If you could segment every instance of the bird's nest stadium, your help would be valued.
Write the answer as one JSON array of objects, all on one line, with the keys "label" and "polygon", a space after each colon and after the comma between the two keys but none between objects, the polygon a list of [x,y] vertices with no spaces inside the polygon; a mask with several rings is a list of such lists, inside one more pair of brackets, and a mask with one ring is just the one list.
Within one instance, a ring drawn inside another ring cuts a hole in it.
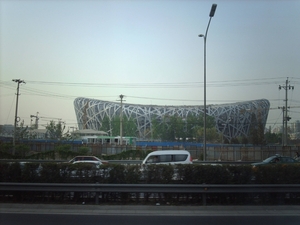
[{"label": "bird's nest stadium", "polygon": [[[190,115],[197,116],[204,113],[204,106],[165,106],[151,105],[129,104],[122,104],[118,102],[112,102],[80,97],[74,100],[74,107],[79,129],[88,129],[101,130],[102,122],[105,117],[107,117],[111,120],[115,117],[119,117],[122,109],[122,115],[128,119],[132,119],[136,122],[138,138],[143,139],[149,139],[151,136],[152,118],[162,119],[166,116],[178,116],[185,120]],[[230,140],[237,137],[248,136],[251,128],[251,124],[256,123],[261,123],[265,128],[270,106],[269,100],[264,99],[239,102],[229,104],[209,105],[206,106],[207,115],[215,118],[215,125],[218,132],[222,133],[224,138]]]}]

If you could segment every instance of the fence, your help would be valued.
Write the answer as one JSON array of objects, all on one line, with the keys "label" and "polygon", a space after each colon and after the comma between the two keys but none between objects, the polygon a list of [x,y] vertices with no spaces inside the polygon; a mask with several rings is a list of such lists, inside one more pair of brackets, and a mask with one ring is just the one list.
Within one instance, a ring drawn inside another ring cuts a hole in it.
[{"label": "fence", "polygon": [[[261,161],[266,158],[275,154],[293,157],[296,152],[300,152],[300,146],[256,146],[248,147],[250,146],[232,145],[219,145],[217,146],[206,146],[206,159],[209,161]],[[180,145],[167,146],[162,144],[161,146],[149,146],[145,145],[141,146],[137,145],[136,146],[128,145],[104,144],[75,144],[70,143],[72,151],[78,151],[80,147],[86,146],[90,149],[91,154],[98,156],[105,155],[111,155],[118,154],[124,151],[133,150],[147,151],[150,150],[168,150],[172,149],[177,150],[184,149],[189,151],[194,159],[203,159],[203,148],[198,145],[191,146],[185,145],[186,146]],[[27,143],[30,147],[31,151],[38,152],[43,152],[51,150],[54,150],[58,143],[45,142],[41,143],[31,143],[29,142]]]},{"label": "fence", "polygon": [[[286,156],[294,157],[296,152],[300,152],[300,146],[289,146],[285,147],[279,146],[264,146],[252,147],[230,146],[225,146],[223,147],[207,147],[206,152],[207,155],[206,158],[209,161],[261,161],[273,155],[278,154]],[[188,149],[194,158],[201,158],[202,156],[203,148],[199,149]]]}]

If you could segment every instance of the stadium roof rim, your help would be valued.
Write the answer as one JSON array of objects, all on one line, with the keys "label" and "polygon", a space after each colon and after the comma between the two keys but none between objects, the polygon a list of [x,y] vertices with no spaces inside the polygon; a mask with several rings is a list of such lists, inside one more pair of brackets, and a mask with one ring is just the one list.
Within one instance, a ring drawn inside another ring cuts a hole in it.
[{"label": "stadium roof rim", "polygon": [[[176,107],[180,106],[191,107],[203,107],[203,105],[157,105],[141,104],[123,103],[125,102],[121,103],[125,106],[126,105],[140,106],[151,107]],[[216,106],[227,106],[235,104],[239,104],[243,103],[243,104],[247,103],[251,103],[259,101],[265,101],[270,102],[266,99],[262,98],[262,99],[249,100],[245,101],[241,101],[229,103],[219,104],[207,104],[207,107]],[[111,101],[102,100],[98,99],[82,97],[78,97],[73,101],[75,101],[78,99],[86,99],[96,101],[100,101],[108,103],[112,103],[119,104],[119,102]]]}]

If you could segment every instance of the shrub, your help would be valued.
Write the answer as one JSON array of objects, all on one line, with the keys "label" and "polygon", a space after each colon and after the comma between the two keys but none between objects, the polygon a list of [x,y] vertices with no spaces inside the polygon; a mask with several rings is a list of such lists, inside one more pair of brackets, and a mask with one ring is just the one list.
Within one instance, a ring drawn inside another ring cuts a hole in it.
[{"label": "shrub", "polygon": [[230,178],[229,183],[234,184],[248,184],[252,183],[253,173],[252,166],[250,165],[239,165],[237,166],[228,166],[226,167],[227,169],[230,174]]},{"label": "shrub", "polygon": [[255,183],[260,184],[300,184],[300,165],[298,164],[274,164],[270,165],[256,166],[253,170],[255,179]]},{"label": "shrub", "polygon": [[15,153],[18,158],[25,158],[26,155],[30,152],[30,148],[29,146],[24,144],[19,144],[21,145],[16,145],[16,151]]},{"label": "shrub", "polygon": [[40,163],[26,163],[23,165],[22,172],[22,182],[28,182],[32,183],[39,182],[41,177],[40,174],[41,167]]},{"label": "shrub", "polygon": [[9,166],[8,175],[8,182],[21,182],[22,180],[22,171],[20,163],[16,162],[15,163],[11,163]]},{"label": "shrub", "polygon": [[42,166],[41,173],[40,171],[41,179],[40,181],[43,183],[58,183],[62,182],[62,180],[60,174],[60,169],[59,164],[55,163],[43,163]]},{"label": "shrub", "polygon": [[174,166],[170,165],[156,164],[150,164],[152,165],[147,165],[144,169],[143,174],[145,178],[145,182],[148,183],[165,184],[172,183],[172,182],[174,175]]},{"label": "shrub", "polygon": [[170,184],[174,183],[185,184],[248,184],[252,183],[261,184],[300,184],[300,164],[286,165],[269,165],[253,167],[250,165],[222,166],[202,165],[193,164],[167,165],[157,164],[147,165],[142,171],[140,165],[103,164],[99,168],[92,164],[86,163],[71,164],[69,163],[40,163],[0,162],[0,182],[30,182],[53,183],[66,183],[70,182],[83,183],[97,183],[132,184],[144,182],[155,184]]},{"label": "shrub", "polygon": [[180,183],[190,184],[194,184],[196,183],[195,176],[195,165],[189,164],[178,164],[177,166],[176,164],[176,169],[178,181]]},{"label": "shrub", "polygon": [[125,165],[117,164],[116,165],[112,165],[111,170],[109,172],[108,183],[118,183],[122,184],[126,183],[126,174]]},{"label": "shrub", "polygon": [[91,150],[87,147],[79,147],[78,149],[78,153],[76,154],[81,155],[88,155],[90,151]]},{"label": "shrub", "polygon": [[10,181],[9,177],[10,179],[10,164],[5,162],[0,162],[0,182],[8,182]]}]

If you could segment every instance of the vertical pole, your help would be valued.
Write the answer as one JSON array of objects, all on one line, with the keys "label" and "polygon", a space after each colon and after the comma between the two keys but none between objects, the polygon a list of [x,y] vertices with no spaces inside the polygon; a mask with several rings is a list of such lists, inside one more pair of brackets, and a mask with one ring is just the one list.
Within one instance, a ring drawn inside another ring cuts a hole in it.
[{"label": "vertical pole", "polygon": [[217,4],[212,4],[211,10],[209,16],[210,17],[209,20],[206,30],[205,35],[201,34],[197,36],[205,38],[204,39],[204,119],[204,127],[203,140],[203,161],[206,161],[206,112],[207,114],[206,109],[206,42],[208,31],[212,17],[214,16],[217,6]]},{"label": "vertical pole", "polygon": [[207,111],[206,102],[207,97],[206,96],[206,49],[207,43],[206,45],[208,31],[212,17],[210,17],[206,31],[205,35],[203,36],[204,40],[204,119],[204,125],[203,142],[203,161],[206,161],[206,152],[207,154],[206,147],[206,126],[207,128],[206,121],[206,115]]},{"label": "vertical pole", "polygon": [[98,205],[99,205],[99,192],[96,191],[95,198],[95,204]]},{"label": "vertical pole", "polygon": [[279,85],[279,90],[281,90],[281,88],[285,89],[285,106],[282,107],[283,111],[283,119],[282,140],[282,145],[284,146],[288,144],[287,141],[287,135],[288,131],[287,122],[291,119],[288,115],[288,90],[291,89],[293,90],[294,88],[295,87],[287,84],[289,83],[288,78],[287,78],[284,86]]},{"label": "vertical pole", "polygon": [[15,155],[15,151],[16,149],[15,150],[16,145],[15,147],[16,141],[16,131],[18,119],[18,99],[20,94],[19,93],[19,87],[20,83],[26,83],[22,80],[18,79],[15,79],[11,80],[17,83],[17,92],[16,96],[17,94],[16,103],[15,114],[14,125],[14,129],[13,144],[13,148],[12,155]]},{"label": "vertical pole", "polygon": [[206,206],[206,193],[202,193],[202,202],[203,206]]},{"label": "vertical pole", "polygon": [[285,125],[285,130],[284,134],[285,134],[284,138],[284,142],[287,147],[287,131],[288,131],[287,127],[288,113],[287,114],[288,110],[288,79],[286,80],[285,93],[285,116],[284,114],[285,118],[284,117]]},{"label": "vertical pole", "polygon": [[122,130],[123,124],[122,126],[123,122],[123,99],[124,95],[120,94],[122,95],[119,96],[121,100],[121,105],[120,120],[120,145],[122,145],[122,141],[123,137],[122,138],[123,134],[123,128]]},{"label": "vertical pole", "polygon": [[[36,115],[35,126],[36,129],[38,129],[38,122],[39,118],[38,115],[39,113],[37,111]],[[73,130],[74,132],[74,129]]]},{"label": "vertical pole", "polygon": [[285,146],[285,122],[284,124],[285,118],[285,107],[282,107],[283,118],[282,122],[283,120],[282,125],[282,146]]},{"label": "vertical pole", "polygon": [[[204,121],[204,125],[203,142],[203,161],[206,161],[206,37],[207,33],[204,37],[204,119],[203,117]],[[209,22],[210,24],[211,16],[210,18]],[[208,26],[209,28],[209,25]]]},{"label": "vertical pole", "polygon": [[12,155],[15,155],[16,135],[16,131],[18,119],[18,105],[19,89],[19,83],[17,83],[17,92],[16,96],[17,94],[16,101],[15,115],[14,124],[14,131],[13,146],[13,150]]}]

